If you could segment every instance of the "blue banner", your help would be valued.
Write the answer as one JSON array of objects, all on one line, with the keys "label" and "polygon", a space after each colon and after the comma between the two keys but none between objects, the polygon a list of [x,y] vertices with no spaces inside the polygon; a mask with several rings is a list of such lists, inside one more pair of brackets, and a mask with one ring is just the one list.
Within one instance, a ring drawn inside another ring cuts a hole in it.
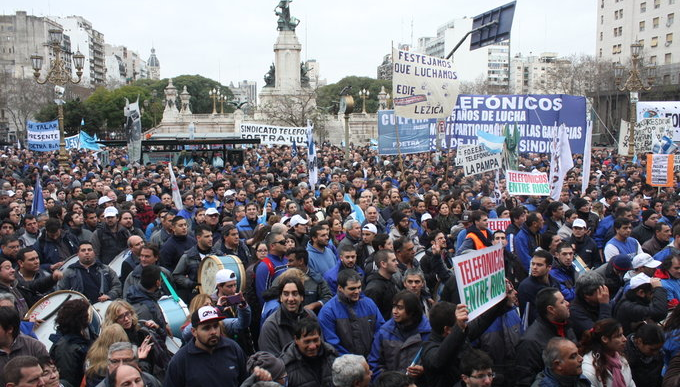
[{"label": "blue banner", "polygon": [[380,155],[397,155],[398,153],[395,123],[398,128],[399,132],[400,153],[407,154],[429,152],[434,146],[434,140],[431,140],[431,132],[436,133],[437,119],[419,120],[397,117],[398,121],[395,121],[395,115],[393,110],[382,110],[378,112],[378,149]]},{"label": "blue banner", "polygon": [[65,147],[67,150],[70,149],[79,149],[80,147],[80,142],[79,135],[73,135],[75,136],[66,137],[65,140]]},{"label": "blue banner", "polygon": [[582,154],[585,146],[586,122],[586,104],[585,97],[557,94],[559,95],[459,95],[457,104],[451,116],[446,119],[446,147],[453,148],[467,144],[477,144],[477,135],[479,131],[484,131],[498,136],[502,135],[504,126],[517,124],[521,137],[517,150],[521,153],[551,153],[550,148],[557,129],[562,123],[566,126],[572,153]]},{"label": "blue banner", "polygon": [[43,123],[28,121],[27,124],[27,137],[28,149],[32,151],[49,152],[59,150],[59,131],[58,120]]}]

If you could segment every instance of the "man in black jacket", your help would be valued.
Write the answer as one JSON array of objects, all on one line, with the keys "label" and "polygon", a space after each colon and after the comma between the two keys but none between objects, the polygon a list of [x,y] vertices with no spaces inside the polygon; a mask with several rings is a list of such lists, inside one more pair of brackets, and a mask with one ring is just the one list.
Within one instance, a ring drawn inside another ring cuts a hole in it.
[{"label": "man in black jacket", "polygon": [[375,262],[378,267],[378,271],[371,274],[367,277],[366,282],[365,295],[373,300],[378,307],[384,319],[388,321],[391,317],[392,303],[393,296],[399,291],[397,284],[392,279],[393,275],[398,271],[398,263],[396,256],[392,250],[380,250],[375,255]]},{"label": "man in black jacket", "polygon": [[639,225],[634,228],[632,232],[631,237],[635,238],[641,245],[652,238],[654,235],[654,228],[661,216],[653,210],[649,209],[642,211],[642,221]]},{"label": "man in black jacket", "polygon": [[651,278],[641,272],[630,280],[630,289],[625,294],[625,296],[616,307],[614,313],[615,318],[621,322],[625,335],[631,334],[634,323],[649,319],[660,322],[667,316],[667,290],[663,287],[659,278]]},{"label": "man in black jacket", "polygon": [[440,302],[434,305],[430,311],[429,317],[432,330],[430,337],[423,346],[422,353],[422,364],[424,368],[425,385],[432,387],[454,386],[460,379],[460,355],[471,347],[469,342],[478,338],[493,322],[497,318],[504,314],[507,310],[506,302],[502,301],[473,320],[468,323],[468,310],[466,305],[446,302]]},{"label": "man in black jacket", "polygon": [[604,278],[599,274],[593,271],[586,271],[577,278],[576,283],[576,295],[573,301],[570,305],[570,316],[569,320],[575,333],[577,338],[581,338],[582,334],[593,327],[594,323],[599,320],[612,317],[612,309],[610,305],[610,296],[609,291],[605,284]]},{"label": "man in black jacket", "polygon": [[298,323],[294,335],[294,341],[290,343],[284,348],[280,357],[285,365],[289,385],[303,387],[313,387],[328,386],[332,385],[332,364],[338,355],[334,347],[324,341],[321,337],[321,328],[316,320],[303,318]]},{"label": "man in black jacket", "polygon": [[532,324],[537,315],[536,305],[535,301],[537,293],[542,289],[548,287],[554,287],[559,289],[559,283],[549,274],[553,264],[553,258],[551,254],[543,250],[538,250],[533,253],[530,265],[530,275],[520,283],[518,290],[519,305],[522,316],[526,319],[528,325]]},{"label": "man in black jacket", "polygon": [[569,302],[565,300],[559,289],[550,287],[540,290],[536,296],[536,308],[538,312],[538,316],[522,338],[517,347],[517,381],[516,386],[530,386],[536,375],[544,369],[542,354],[549,340],[554,337],[564,337],[576,343],[576,336],[568,321],[570,315]]},{"label": "man in black jacket", "polygon": [[587,234],[588,229],[585,221],[581,219],[575,219],[572,225],[572,235],[566,241],[574,246],[576,256],[581,258],[589,268],[595,268],[599,266],[603,263],[601,255],[594,240],[589,236]]}]

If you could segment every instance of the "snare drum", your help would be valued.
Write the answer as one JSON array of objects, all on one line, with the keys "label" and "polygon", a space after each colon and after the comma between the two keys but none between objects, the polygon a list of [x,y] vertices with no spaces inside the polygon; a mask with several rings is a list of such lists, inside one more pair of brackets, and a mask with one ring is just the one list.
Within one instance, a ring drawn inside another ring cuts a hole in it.
[{"label": "snare drum", "polygon": [[77,262],[78,262],[78,256],[76,255],[74,255],[65,260],[63,265],[62,266],[59,270],[64,271],[69,267]]},{"label": "snare drum", "polygon": [[108,265],[117,275],[119,278],[121,275],[122,269],[122,265],[125,260],[131,253],[130,249],[125,249],[125,250],[116,256]]},{"label": "snare drum", "polygon": [[93,317],[91,325],[95,333],[100,334],[101,332],[101,327],[105,319],[106,311],[113,301],[108,300],[103,302],[98,302],[92,305],[94,310]]},{"label": "snare drum", "polygon": [[201,262],[198,273],[199,291],[204,294],[211,294],[216,290],[215,276],[218,271],[222,269],[230,269],[236,274],[237,288],[241,292],[245,292],[245,269],[240,259],[236,255],[217,256],[211,255],[205,257]]},{"label": "snare drum", "polygon": [[425,256],[426,252],[426,250],[423,250],[414,255],[414,259],[419,262],[420,262],[423,257]]},{"label": "snare drum", "polygon": [[169,325],[174,336],[178,338],[182,338],[181,331],[181,327],[185,322],[189,314],[188,308],[182,300],[176,301],[171,296],[164,296],[157,300],[167,324]]},{"label": "snare drum", "polygon": [[38,327],[33,330],[38,338],[46,347],[48,351],[54,343],[48,338],[56,332],[56,319],[58,311],[64,303],[71,300],[81,299],[88,300],[82,293],[69,290],[59,290],[44,297],[34,304],[32,308],[27,313],[25,317],[27,320],[33,318],[44,321]]}]

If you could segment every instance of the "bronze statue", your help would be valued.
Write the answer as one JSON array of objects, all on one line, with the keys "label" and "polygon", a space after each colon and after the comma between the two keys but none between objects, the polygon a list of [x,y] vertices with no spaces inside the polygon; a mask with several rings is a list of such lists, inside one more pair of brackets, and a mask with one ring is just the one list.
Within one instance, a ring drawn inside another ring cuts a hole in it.
[{"label": "bronze statue", "polygon": [[300,67],[300,75],[301,85],[304,87],[309,87],[310,83],[310,78],[308,74],[309,69],[308,68],[303,62],[301,62]]},{"label": "bronze statue", "polygon": [[519,144],[521,137],[516,123],[511,133],[508,125],[506,123],[503,134],[505,137],[505,146],[506,150],[505,157],[505,166],[506,170],[518,170],[518,155],[517,148]]},{"label": "bronze statue", "polygon": [[[277,30],[282,31],[295,31],[295,29],[300,22],[300,20],[290,15],[289,5],[293,0],[280,0],[278,5],[275,8],[275,14],[279,17],[277,23]],[[279,12],[279,8],[281,9]]]},{"label": "bronze statue", "polygon": [[272,63],[268,72],[265,74],[264,79],[265,83],[265,87],[274,87],[275,85],[275,67],[274,63]]}]

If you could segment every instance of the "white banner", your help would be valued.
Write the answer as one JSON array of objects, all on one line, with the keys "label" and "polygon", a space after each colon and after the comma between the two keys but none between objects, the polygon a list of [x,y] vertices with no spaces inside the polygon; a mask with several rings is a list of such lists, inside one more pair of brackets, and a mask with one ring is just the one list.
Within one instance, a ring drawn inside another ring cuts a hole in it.
[{"label": "white banner", "polygon": [[621,120],[619,133],[618,146],[618,155],[627,155],[629,146],[628,138],[629,130],[629,124],[626,120]]},{"label": "white banner", "polygon": [[635,146],[635,153],[652,152],[655,144],[662,144],[662,137],[665,136],[672,138],[671,118],[648,118],[636,123],[634,130]]},{"label": "white banner", "polygon": [[263,145],[292,145],[294,140],[298,144],[303,144],[307,142],[307,127],[283,127],[260,124],[252,123],[242,123],[239,128],[240,130],[241,138],[260,138]]},{"label": "white banner", "polygon": [[[581,192],[583,195],[588,187],[590,177],[591,161],[591,157],[583,157],[583,172],[582,181]],[[591,155],[592,151],[592,121],[588,121],[586,133],[586,142],[584,150],[584,155]]]},{"label": "white banner", "polygon": [[550,170],[550,196],[553,200],[558,201],[563,187],[566,174],[574,165],[567,131],[563,123],[557,131],[553,145],[553,152],[551,157]]},{"label": "white banner", "polygon": [[502,153],[491,153],[482,145],[465,145],[459,147],[455,161],[457,166],[462,166],[464,170],[465,176],[469,176],[495,170],[501,168],[502,157]]},{"label": "white banner", "polygon": [[465,304],[469,310],[468,317],[470,321],[491,308],[506,297],[506,292],[503,248],[500,243],[480,250],[471,251],[454,258],[455,274],[461,303]]},{"label": "white banner", "polygon": [[450,116],[456,103],[458,92],[458,74],[454,69],[452,61],[441,58],[400,50],[393,48],[393,89],[395,112],[397,116],[415,119],[421,119],[444,118]]},{"label": "white banner", "polygon": [[637,121],[639,122],[647,118],[671,118],[671,125],[673,129],[673,135],[671,138],[675,141],[680,141],[680,101],[638,101],[636,105],[637,115]]}]

